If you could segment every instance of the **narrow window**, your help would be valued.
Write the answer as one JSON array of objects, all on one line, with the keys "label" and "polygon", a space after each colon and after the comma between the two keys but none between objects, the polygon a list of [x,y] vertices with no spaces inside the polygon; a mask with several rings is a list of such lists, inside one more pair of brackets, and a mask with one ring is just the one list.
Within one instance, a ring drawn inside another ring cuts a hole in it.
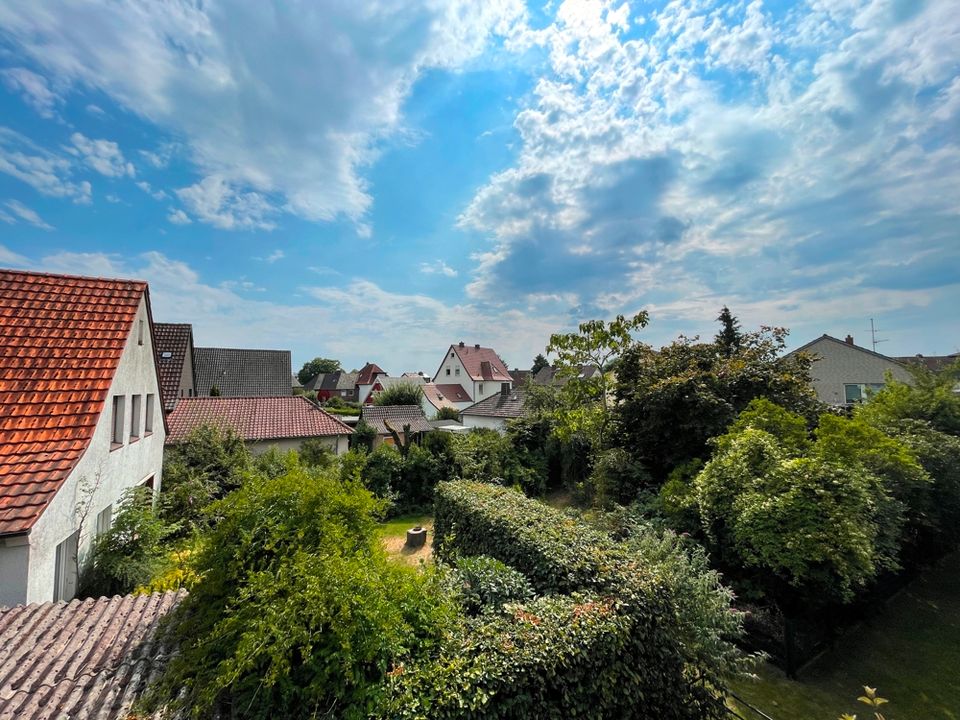
[{"label": "narrow window", "polygon": [[110,504],[99,513],[98,513],[96,521],[96,535],[99,536],[107,532],[110,528],[112,524],[112,504]]},{"label": "narrow window", "polygon": [[455,370],[455,375],[458,376],[460,375],[460,369],[458,366]]},{"label": "narrow window", "polygon": [[154,394],[147,394],[145,406],[144,429],[145,434],[149,434],[153,432],[153,422],[155,399]]},{"label": "narrow window", "polygon": [[481,396],[483,394],[484,390],[484,388],[483,383],[479,383],[478,388],[478,392]]},{"label": "narrow window", "polygon": [[138,326],[138,345],[142,346],[144,343],[144,321],[141,319]]},{"label": "narrow window", "polygon": [[55,555],[55,564],[54,591],[53,598],[54,602],[71,600],[76,593],[77,577],[77,553],[79,530],[57,545]]},{"label": "narrow window", "polygon": [[113,447],[122,446],[124,439],[124,396],[120,395],[113,397],[112,439]]},{"label": "narrow window", "polygon": [[132,395],[130,425],[130,437],[132,441],[140,437],[140,422],[141,400],[141,395]]},{"label": "narrow window", "polygon": [[446,375],[449,376],[451,375],[451,370],[452,369],[448,368],[446,370]]}]

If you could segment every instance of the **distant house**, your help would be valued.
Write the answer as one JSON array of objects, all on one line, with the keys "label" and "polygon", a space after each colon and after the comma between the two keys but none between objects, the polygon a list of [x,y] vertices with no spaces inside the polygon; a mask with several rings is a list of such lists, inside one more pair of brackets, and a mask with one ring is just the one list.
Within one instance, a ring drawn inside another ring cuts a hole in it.
[{"label": "distant house", "polygon": [[311,378],[305,383],[302,386],[305,391],[311,391],[318,392],[328,373],[320,373]]},{"label": "distant house", "polygon": [[813,356],[814,360],[811,371],[813,388],[821,402],[837,406],[849,406],[867,400],[870,393],[882,389],[888,372],[894,379],[909,383],[913,380],[908,369],[903,364],[892,358],[854,344],[853,336],[847,335],[844,341],[825,334],[819,338],[793,351],[788,355],[804,352]]},{"label": "distant house", "polygon": [[154,333],[159,373],[160,377],[162,402],[164,411],[168,413],[173,409],[179,397],[192,397],[197,394],[194,367],[194,354],[192,325],[184,323],[154,323]]},{"label": "distant house", "polygon": [[512,387],[513,379],[504,363],[492,348],[482,347],[478,344],[469,347],[463,341],[449,347],[433,379],[436,384],[461,384],[475,402],[500,392],[502,383],[507,383]]},{"label": "distant house", "polygon": [[294,393],[299,390],[303,390],[304,388],[303,384],[301,384],[295,373],[291,373],[291,389]]},{"label": "distant house", "polygon": [[924,368],[932,372],[937,373],[960,361],[960,353],[954,353],[954,354],[942,356],[931,356],[919,354],[911,356],[893,358],[897,361],[906,365],[916,365]]},{"label": "distant house", "polygon": [[85,718],[104,720],[123,720],[142,716],[134,713],[134,706],[151,680],[159,674],[172,649],[171,625],[162,622],[186,595],[186,591],[93,598],[65,603],[44,602],[0,609],[0,717],[22,720]]},{"label": "distant house", "polygon": [[428,383],[421,386],[423,393],[422,407],[427,418],[433,420],[441,408],[447,407],[459,411],[473,404],[472,399],[462,385],[456,384],[444,384]]},{"label": "distant house", "polygon": [[[547,386],[562,386],[575,376],[564,374],[558,374],[559,369],[552,366],[545,366],[538,371],[533,377],[533,383],[538,385]],[[589,364],[580,366],[579,372],[575,377],[578,379],[589,379],[601,374],[599,369],[596,365]]]},{"label": "distant house", "polygon": [[125,490],[141,484],[159,491],[166,426],[160,406],[161,388],[156,358],[148,286],[142,281],[100,279],[2,270],[0,274],[0,606],[71,599],[76,594],[78,573],[94,538],[110,527],[112,515]]},{"label": "distant house", "polygon": [[350,373],[342,370],[325,374],[321,382],[316,388],[318,399],[325,402],[333,397],[337,397],[347,402],[357,402],[357,383],[358,373]]},{"label": "distant house", "polygon": [[521,417],[524,413],[525,393],[524,389],[512,389],[505,382],[501,387],[501,391],[495,395],[488,397],[461,411],[461,421],[464,427],[472,429],[477,428],[495,429],[501,432],[505,431],[509,420]]},{"label": "distant house", "polygon": [[425,417],[421,407],[416,405],[398,405],[394,406],[364,406],[361,411],[361,418],[377,431],[377,437],[374,442],[374,447],[382,443],[394,445],[395,441],[391,432],[391,428],[406,442],[409,438],[423,432],[428,432],[433,429]]},{"label": "distant house", "polygon": [[514,369],[509,371],[509,373],[513,381],[513,387],[521,387],[531,380],[534,374],[531,370]]},{"label": "distant house", "polygon": [[372,404],[373,400],[371,394],[377,392],[382,391],[383,385],[377,381],[381,378],[387,377],[387,373],[376,364],[368,362],[361,369],[358,373],[355,387],[356,393],[356,402],[363,404]]},{"label": "distant house", "polygon": [[233,428],[244,440],[251,452],[259,454],[275,446],[282,450],[298,449],[306,439],[319,439],[337,455],[347,452],[352,429],[330,415],[302,396],[236,398],[218,397],[182,399],[168,418],[169,428],[166,444],[175,445],[186,439],[193,430],[202,425],[212,425]]},{"label": "distant house", "polygon": [[292,396],[290,381],[291,374],[291,351],[278,350],[211,348],[196,347],[194,351],[194,362],[197,396],[210,396],[214,387],[222,397],[265,397]]}]

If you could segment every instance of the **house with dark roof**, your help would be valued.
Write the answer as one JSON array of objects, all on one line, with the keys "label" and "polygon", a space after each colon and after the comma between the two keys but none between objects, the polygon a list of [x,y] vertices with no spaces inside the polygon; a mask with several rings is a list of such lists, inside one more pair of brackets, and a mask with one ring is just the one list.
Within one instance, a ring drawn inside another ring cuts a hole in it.
[{"label": "house with dark roof", "polygon": [[577,374],[573,374],[561,373],[557,367],[550,366],[546,366],[542,368],[534,375],[532,380],[534,384],[545,386],[562,386],[575,377],[578,379],[589,379],[597,376],[600,372],[599,368],[595,365],[591,364],[587,364],[579,367]]},{"label": "house with dark roof", "polygon": [[892,358],[856,345],[852,336],[847,335],[844,341],[826,334],[792,351],[788,356],[802,352],[812,355],[814,360],[811,370],[813,388],[821,402],[837,406],[850,406],[867,400],[870,394],[882,388],[886,381],[887,372],[896,380],[912,383],[912,375],[904,364]]},{"label": "house with dark roof", "polygon": [[358,373],[349,372],[342,370],[325,374],[321,383],[315,387],[318,399],[325,402],[335,397],[347,402],[355,402],[357,398],[357,383]]},{"label": "house with dark roof", "polygon": [[298,450],[306,439],[318,439],[337,455],[347,452],[352,429],[302,396],[282,396],[278,397],[249,397],[245,398],[215,397],[183,398],[168,417],[169,431],[166,441],[168,445],[175,445],[183,441],[196,428],[203,424],[235,429],[253,454],[259,454],[274,446],[281,450]]},{"label": "house with dark roof", "polygon": [[513,379],[503,361],[492,348],[483,347],[478,344],[470,346],[461,341],[449,347],[433,379],[436,384],[460,384],[475,402],[499,393],[503,384],[513,385]]},{"label": "house with dark roof", "polygon": [[221,397],[265,397],[292,396],[290,378],[292,374],[291,351],[285,350],[241,349],[198,347],[193,350],[197,396],[212,396],[214,387]]},{"label": "house with dark roof", "polygon": [[380,379],[389,375],[375,363],[367,362],[358,373],[355,386],[356,394],[356,401],[362,404],[372,404],[373,400],[373,394],[383,390],[383,384],[379,382]]},{"label": "house with dark roof", "polygon": [[135,717],[134,705],[151,681],[157,677],[173,651],[171,625],[162,622],[187,594],[182,591],[95,598],[61,603],[45,602],[0,609],[0,717],[21,720],[96,718],[100,720],[124,720]]},{"label": "house with dark roof", "polygon": [[515,368],[515,369],[508,371],[513,381],[513,387],[521,387],[528,382],[531,381],[534,375],[531,370],[524,370]]},{"label": "house with dark roof", "polygon": [[164,411],[168,413],[173,410],[177,400],[182,397],[193,397],[196,393],[196,384],[194,370],[194,355],[192,325],[184,323],[154,323],[154,335],[161,386],[161,394]]},{"label": "house with dark roof", "polygon": [[433,429],[427,420],[421,407],[417,405],[380,406],[370,405],[362,407],[361,414],[361,419],[376,430],[377,436],[374,442],[374,447],[382,443],[390,445],[395,444],[391,429],[406,442],[410,438],[424,432],[428,432]]},{"label": "house with dark roof", "polygon": [[159,491],[166,427],[160,399],[161,387],[157,365],[149,292],[146,282],[0,270],[0,606],[71,599],[76,593],[78,572],[96,535],[109,528],[114,511],[125,489],[143,484]]},{"label": "house with dark roof", "polygon": [[524,414],[525,394],[524,389],[512,389],[504,383],[500,392],[482,400],[461,411],[461,422],[464,427],[469,429],[480,428],[493,429],[501,432],[505,431],[509,420],[520,418]]}]

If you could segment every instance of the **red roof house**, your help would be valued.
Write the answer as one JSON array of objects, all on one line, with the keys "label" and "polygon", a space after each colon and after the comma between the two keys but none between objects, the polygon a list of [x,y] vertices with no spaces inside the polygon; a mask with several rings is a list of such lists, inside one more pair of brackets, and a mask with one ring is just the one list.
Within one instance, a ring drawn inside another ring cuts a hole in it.
[{"label": "red roof house", "polygon": [[[160,388],[155,358],[148,288],[144,282],[0,270],[0,578],[0,605],[71,598],[75,590],[77,553],[82,557],[97,529],[108,528],[113,509],[125,489],[144,482],[159,487],[165,426],[160,408]],[[97,522],[88,523],[81,538],[81,514]]]},{"label": "red roof house", "polygon": [[434,377],[434,382],[438,384],[461,384],[468,394],[476,402],[502,391],[504,385],[513,387],[513,379],[506,365],[494,349],[477,344],[470,346],[461,341],[457,344],[449,347]]}]

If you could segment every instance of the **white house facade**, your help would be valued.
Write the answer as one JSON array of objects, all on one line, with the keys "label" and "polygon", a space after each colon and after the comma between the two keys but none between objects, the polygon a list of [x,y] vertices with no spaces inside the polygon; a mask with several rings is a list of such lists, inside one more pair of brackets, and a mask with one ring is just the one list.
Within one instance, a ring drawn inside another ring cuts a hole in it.
[{"label": "white house facade", "polygon": [[474,403],[500,393],[504,383],[513,386],[513,380],[506,366],[493,349],[477,345],[470,346],[462,342],[449,347],[433,379],[434,384],[458,384],[462,386]]}]

